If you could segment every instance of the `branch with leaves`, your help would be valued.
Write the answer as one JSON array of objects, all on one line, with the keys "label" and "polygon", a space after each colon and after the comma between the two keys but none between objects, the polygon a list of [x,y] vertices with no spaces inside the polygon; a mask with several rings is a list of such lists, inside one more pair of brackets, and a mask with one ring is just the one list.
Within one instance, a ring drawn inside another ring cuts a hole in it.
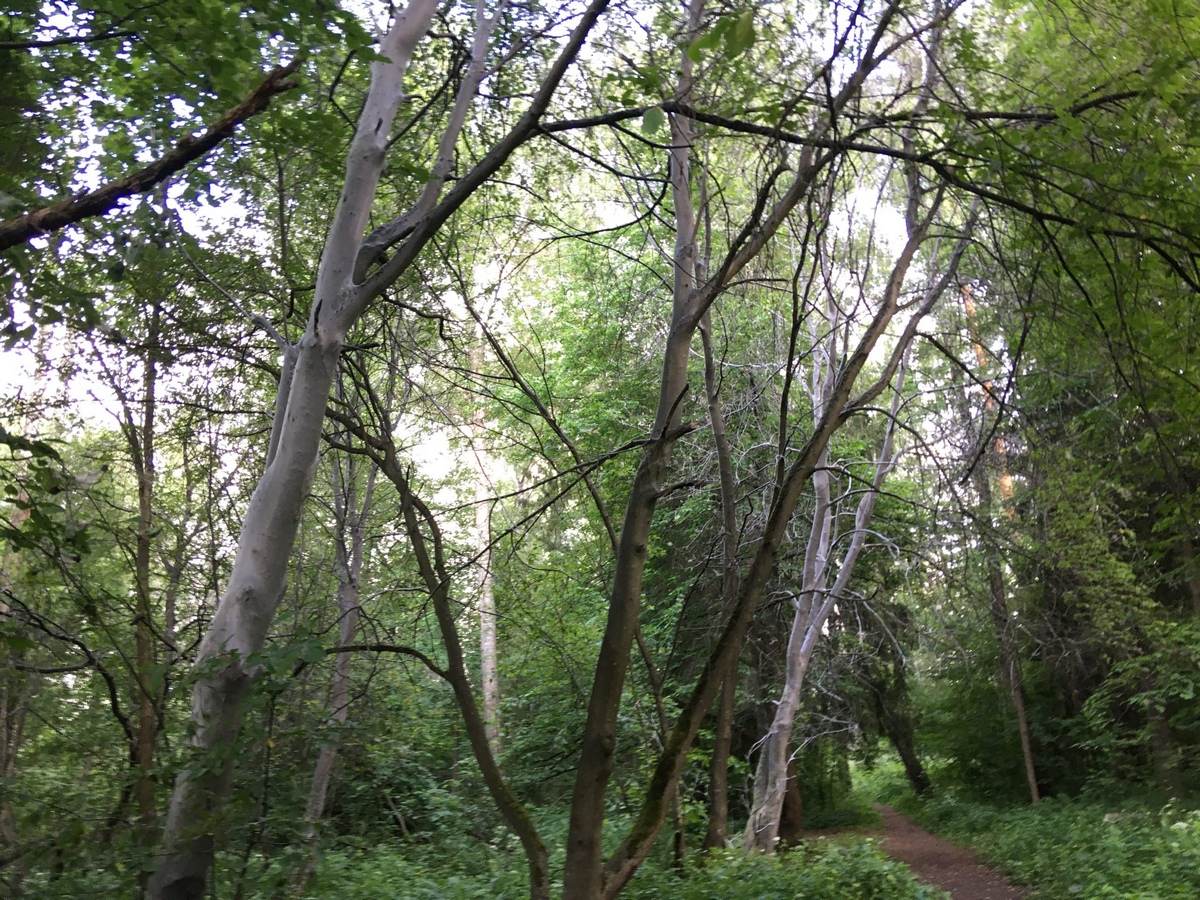
[{"label": "branch with leaves", "polygon": [[161,158],[128,176],[112,181],[97,189],[0,222],[0,252],[25,243],[33,238],[53,232],[87,219],[107,214],[122,200],[151,190],[192,163],[203,158],[233,134],[238,126],[265,111],[274,97],[298,87],[298,82],[290,79],[303,61],[299,56],[289,64],[273,69],[251,93],[198,136],[186,136]]}]

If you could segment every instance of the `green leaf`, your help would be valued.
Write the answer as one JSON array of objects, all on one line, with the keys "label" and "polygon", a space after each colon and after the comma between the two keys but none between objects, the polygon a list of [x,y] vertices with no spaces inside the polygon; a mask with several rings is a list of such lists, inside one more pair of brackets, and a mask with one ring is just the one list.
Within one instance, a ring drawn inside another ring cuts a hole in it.
[{"label": "green leaf", "polygon": [[730,20],[726,18],[719,21],[714,27],[694,41],[688,48],[686,52],[689,59],[696,63],[702,62],[703,51],[716,49],[730,29]]},{"label": "green leaf", "polygon": [[740,15],[725,33],[724,48],[725,55],[729,58],[733,58],[743,53],[751,47],[755,41],[756,35],[753,20],[753,10],[747,10]]},{"label": "green leaf", "polygon": [[661,129],[665,123],[665,114],[660,107],[651,107],[644,112],[641,124],[641,129],[644,135],[652,135]]},{"label": "green leaf", "polygon": [[298,658],[304,662],[310,664],[315,664],[321,661],[326,654],[318,638],[311,638],[302,642],[298,645],[299,649]]}]

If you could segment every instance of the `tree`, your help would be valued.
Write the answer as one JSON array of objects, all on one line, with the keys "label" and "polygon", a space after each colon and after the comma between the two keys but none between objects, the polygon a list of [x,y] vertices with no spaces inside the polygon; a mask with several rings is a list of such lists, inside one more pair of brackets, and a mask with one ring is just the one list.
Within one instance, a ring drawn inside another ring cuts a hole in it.
[{"label": "tree", "polygon": [[[393,119],[403,96],[401,86],[406,68],[435,11],[434,3],[416,0],[395,21],[381,43],[381,59],[372,64],[372,79],[347,160],[346,182],[329,229],[306,333],[285,355],[266,469],[248,507],[239,540],[239,550],[225,593],[197,655],[196,666],[202,673],[193,690],[194,747],[207,751],[236,737],[240,723],[240,705],[250,680],[245,661],[260,649],[282,592],[299,513],[310,484],[327,400],[343,342],[370,302],[398,280],[441,225],[534,132],[559,83],[606,3],[598,0],[585,12],[518,123],[500,143],[439,200],[454,160],[452,151],[484,73],[488,41],[497,18],[479,7],[470,73],[461,85],[442,140],[442,149],[416,206],[364,237],[364,229],[386,159]],[[183,771],[178,778],[164,834],[165,851],[149,884],[149,898],[201,897],[213,849],[206,816],[228,787],[228,762],[213,774]],[[371,275],[366,268],[400,240],[399,249]]]},{"label": "tree", "polygon": [[[182,233],[192,180],[145,202],[135,234],[108,234],[100,221],[16,251],[15,310],[54,334],[53,317],[92,307],[99,286],[146,270],[160,249],[189,274],[177,292],[145,307],[164,321],[209,310],[211,338],[248,363],[226,390],[241,405],[223,420],[245,428],[236,469],[258,486],[230,529],[214,528],[181,558],[211,557],[216,611],[199,590],[181,606],[205,620],[193,661],[191,721],[149,897],[201,896],[225,830],[217,808],[240,778],[249,837],[241,846],[240,891],[254,852],[279,860],[268,825],[299,834],[303,793],[314,798],[333,757],[301,733],[330,714],[305,702],[316,660],[332,655],[342,689],[351,653],[373,651],[417,660],[448,685],[437,694],[433,744],[464,733],[487,793],[525,851],[532,897],[551,892],[550,850],[528,801],[548,798],[572,777],[563,894],[586,899],[617,896],[648,855],[665,822],[690,801],[679,785],[713,702],[722,695],[712,766],[712,841],[724,832],[722,786],[742,649],[765,601],[790,588],[817,614],[798,617],[791,671],[756,807],[771,820],[801,678],[830,601],[848,589],[849,555],[836,576],[817,560],[836,558],[840,498],[849,550],[865,534],[871,503],[846,495],[829,465],[844,451],[876,463],[860,481],[874,498],[892,461],[884,436],[900,409],[883,410],[935,297],[959,277],[989,290],[1004,279],[986,254],[1039,266],[1021,286],[1080,283],[1093,294],[1126,257],[1152,258],[1155,288],[1188,283],[1197,246],[1185,203],[1151,204],[1120,192],[1116,175],[1153,117],[1130,101],[1179,102],[1180,87],[1156,67],[1121,70],[1111,90],[1099,69],[1044,78],[1021,18],[983,34],[954,3],[871,2],[851,10],[686,6],[450,6],[415,0],[384,29],[378,55],[347,45],[372,70],[365,88],[352,58],[304,63],[321,99],[256,118],[256,141],[235,159],[218,152],[193,171],[245,206],[256,227],[196,239]],[[354,578],[352,540],[342,553],[343,589],[358,579],[429,603],[389,607],[379,640],[325,637],[336,587],[316,562],[332,546],[306,497],[320,480],[322,440],[371,464],[341,467],[342,495],[364,491],[372,465],[387,482],[403,528],[366,553]],[[477,698],[471,561],[487,550],[503,628],[565,632],[512,648],[510,721],[530,720],[527,663],[554,699],[553,753],[533,754],[528,737],[506,740],[503,766]],[[512,468],[511,482],[466,501],[501,512],[483,535],[422,471],[417,436],[456,434],[489,429],[488,449]],[[1134,379],[1175,451],[1159,456],[1180,516],[1164,557],[1189,582],[1185,523],[1195,483],[1167,397],[1146,377]],[[968,530],[955,527],[938,549],[953,560],[937,590],[960,598],[981,583]],[[267,36],[202,6],[245,45],[243,75],[303,36]],[[158,388],[170,349],[159,339],[125,349],[117,333],[113,353]],[[499,255],[513,290],[484,315],[478,271]],[[600,840],[618,788],[634,825],[607,860]],[[108,46],[110,25],[96,13],[55,47]],[[10,483],[32,485],[44,448],[18,439]],[[147,98],[145,108],[167,109],[176,95],[211,98],[185,76],[181,87]],[[171,483],[144,478],[150,515],[138,525],[155,555],[154,495]],[[128,61],[89,49],[80,58],[115,81]],[[916,434],[946,431],[946,409],[930,401]],[[368,774],[378,752],[346,744],[346,763]],[[1030,584],[1011,562],[1013,606],[1026,610]],[[388,820],[404,831],[412,820],[382,785]],[[157,458],[132,429],[126,440],[147,471]],[[168,735],[184,734],[170,698],[158,703]],[[358,103],[363,102],[345,147],[338,117]],[[931,366],[922,389],[959,388]],[[151,631],[125,630],[118,644],[136,650]],[[239,544],[227,581],[216,549]],[[132,121],[133,106],[104,120],[114,133]],[[74,618],[46,639],[81,640]],[[258,392],[268,380],[277,391],[272,416]],[[889,216],[906,234],[884,251]],[[49,491],[18,502],[33,518]],[[15,543],[35,537],[32,525],[7,528]],[[281,808],[280,766],[296,786]],[[387,379],[407,370],[397,406]],[[362,713],[335,699],[349,729]],[[298,12],[300,23],[321,21],[317,6]],[[269,338],[242,350],[251,326]],[[970,370],[961,342],[946,355]],[[135,146],[146,160],[158,157],[149,139]],[[969,452],[945,467],[969,471]],[[1185,145],[1181,115],[1170,130]]]}]

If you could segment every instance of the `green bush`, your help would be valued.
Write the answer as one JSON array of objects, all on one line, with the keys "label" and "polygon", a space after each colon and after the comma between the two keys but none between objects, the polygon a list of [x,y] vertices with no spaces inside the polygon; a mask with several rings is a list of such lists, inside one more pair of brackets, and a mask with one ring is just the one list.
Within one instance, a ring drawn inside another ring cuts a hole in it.
[{"label": "green bush", "polygon": [[930,900],[947,896],[939,890],[919,884],[906,866],[887,859],[866,840],[846,845],[820,842],[772,857],[758,855],[747,857],[732,851],[712,860],[702,869],[688,869],[681,873],[671,870],[645,870],[636,877],[622,896],[634,900],[784,900],[790,898],[809,900],[902,900]]},{"label": "green bush", "polygon": [[[479,863],[458,873],[447,872],[444,867],[406,858],[404,854],[390,848],[372,851],[327,854],[320,862],[317,874],[305,895],[312,900],[335,898],[339,900],[486,900],[523,900],[528,897],[527,879],[522,856],[506,854],[482,854]],[[436,848],[427,848],[426,856],[437,858]]]},{"label": "green bush", "polygon": [[[906,866],[887,859],[866,840],[850,844],[816,843],[773,857],[755,856],[745,857],[733,850],[708,860],[704,866],[689,866],[682,870],[648,864],[641,869],[621,896],[630,900],[790,900],[936,900],[945,896],[942,892],[919,884]],[[484,852],[470,865],[441,857],[432,846],[420,852],[427,860],[409,859],[405,853],[390,849],[324,855],[307,896],[311,900],[390,900],[523,900],[527,895],[524,861],[519,853]]]},{"label": "green bush", "polygon": [[926,803],[920,815],[922,823],[950,838],[970,843],[988,860],[1007,870],[1016,879],[1035,887],[1037,897],[1114,898],[1136,898],[1142,900],[1193,900],[1200,895],[1200,812],[1173,804],[1151,811],[1134,803],[1102,804],[1091,801],[1064,801],[1051,798],[1038,805],[1004,809],[953,799],[940,799]]}]

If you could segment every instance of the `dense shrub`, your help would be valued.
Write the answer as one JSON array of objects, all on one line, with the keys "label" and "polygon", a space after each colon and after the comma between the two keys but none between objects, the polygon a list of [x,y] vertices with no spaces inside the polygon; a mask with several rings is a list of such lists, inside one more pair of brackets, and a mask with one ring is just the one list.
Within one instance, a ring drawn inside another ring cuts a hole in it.
[{"label": "dense shrub", "polygon": [[[932,900],[945,896],[940,891],[920,885],[905,866],[886,859],[865,840],[843,845],[821,843],[774,857],[745,857],[732,851],[708,862],[704,867],[689,867],[682,871],[650,865],[639,872],[622,896],[634,900],[754,900],[784,898],[800,900]],[[473,866],[451,875],[446,867],[413,862],[392,849],[351,853],[331,853],[323,859],[309,895],[313,900],[377,900],[519,900],[527,896],[522,859],[518,854],[490,853]]]},{"label": "dense shrub", "polygon": [[671,870],[649,870],[640,874],[623,895],[631,900],[759,900],[763,898],[803,898],[807,900],[900,900],[932,900],[946,896],[941,891],[919,884],[906,866],[887,859],[865,840],[847,844],[825,844],[809,845],[775,857],[747,856],[732,852],[712,861],[702,869],[690,869],[681,874]]},{"label": "dense shrub", "polygon": [[919,816],[923,824],[950,838],[971,843],[985,858],[1009,871],[1015,879],[1033,886],[1038,897],[1118,898],[1136,897],[1141,900],[1193,900],[1200,895],[1200,812],[1172,803],[1150,812],[1134,803],[1104,804],[1093,801],[1046,800],[1037,807],[1002,809],[950,798],[926,803]]}]

